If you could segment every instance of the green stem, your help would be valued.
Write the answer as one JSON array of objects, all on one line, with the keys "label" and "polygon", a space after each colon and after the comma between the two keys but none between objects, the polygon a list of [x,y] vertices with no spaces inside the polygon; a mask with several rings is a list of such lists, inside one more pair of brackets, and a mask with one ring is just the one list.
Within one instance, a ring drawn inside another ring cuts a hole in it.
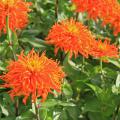
[{"label": "green stem", "polygon": [[35,108],[36,120],[40,120],[39,114],[39,110],[37,106],[36,101],[34,104]]},{"label": "green stem", "polygon": [[75,20],[78,21],[79,15],[78,11],[75,16]]},{"label": "green stem", "polygon": [[102,87],[104,88],[105,84],[103,73],[103,63],[101,58],[100,61],[100,68],[101,80],[102,81],[101,86]]},{"label": "green stem", "polygon": [[19,99],[17,98],[15,102],[15,115],[18,116],[19,114]]},{"label": "green stem", "polygon": [[57,0],[55,0],[55,17],[57,21],[58,19],[58,7],[59,1]]},{"label": "green stem", "polygon": [[101,75],[102,73],[103,63],[101,59],[100,60],[100,65]]},{"label": "green stem", "polygon": [[84,73],[85,62],[85,58],[83,56],[82,58],[82,70]]}]

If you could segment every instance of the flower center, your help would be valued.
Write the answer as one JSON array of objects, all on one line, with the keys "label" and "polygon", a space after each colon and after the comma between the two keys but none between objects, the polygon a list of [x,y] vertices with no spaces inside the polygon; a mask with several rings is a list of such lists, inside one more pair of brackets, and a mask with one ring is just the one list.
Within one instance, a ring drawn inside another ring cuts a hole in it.
[{"label": "flower center", "polygon": [[35,60],[30,60],[29,62],[28,60],[27,66],[30,71],[40,71],[43,67],[43,61]]},{"label": "flower center", "polygon": [[12,6],[15,2],[15,0],[2,0],[2,3],[6,5]]},{"label": "flower center", "polygon": [[106,46],[104,45],[99,45],[99,49],[101,50],[105,50],[106,48]]},{"label": "flower center", "polygon": [[38,61],[32,60],[30,62],[29,60],[27,67],[28,65],[28,68],[32,70],[35,69],[36,69],[37,65],[38,65],[37,62]]},{"label": "flower center", "polygon": [[73,33],[77,33],[78,31],[77,27],[75,26],[77,25],[69,25],[68,27],[68,31]]}]

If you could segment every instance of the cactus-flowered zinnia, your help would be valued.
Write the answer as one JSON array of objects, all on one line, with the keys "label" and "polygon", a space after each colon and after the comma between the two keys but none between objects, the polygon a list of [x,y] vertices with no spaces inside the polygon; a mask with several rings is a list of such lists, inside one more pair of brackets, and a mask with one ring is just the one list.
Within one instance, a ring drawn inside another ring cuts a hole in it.
[{"label": "cactus-flowered zinnia", "polygon": [[69,52],[71,57],[74,54],[76,57],[78,54],[78,53],[82,55],[87,58],[89,54],[90,49],[93,41],[94,41],[94,38],[90,31],[88,30],[86,26],[85,26],[80,22],[75,21],[74,19],[69,19],[71,20],[64,20],[59,23],[54,24],[50,31],[46,39],[47,43],[50,44],[54,45],[55,47],[55,54],[58,50],[59,49],[64,50],[64,52]]},{"label": "cactus-flowered zinnia", "polygon": [[13,99],[15,95],[16,96],[24,96],[23,102],[26,104],[26,101],[29,96],[31,96],[32,102],[35,102],[38,97],[39,97],[43,98],[41,100],[42,102],[45,101],[48,95],[48,93],[53,93],[52,89],[58,92],[62,91],[61,90],[62,80],[65,74],[64,73],[62,70],[62,69],[57,62],[51,59],[48,59],[43,52],[41,56],[33,50],[26,55],[25,56],[23,52],[22,51],[20,55],[18,55],[18,60],[14,61],[10,61],[9,66],[8,64],[7,70],[8,72],[2,76],[1,77],[5,82],[2,86],[7,88],[11,88],[11,90],[9,92],[10,95]]}]

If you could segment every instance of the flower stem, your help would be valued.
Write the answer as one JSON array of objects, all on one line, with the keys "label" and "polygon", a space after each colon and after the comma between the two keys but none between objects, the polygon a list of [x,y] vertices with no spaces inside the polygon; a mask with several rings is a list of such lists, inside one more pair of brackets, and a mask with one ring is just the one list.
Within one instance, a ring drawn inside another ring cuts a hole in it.
[{"label": "flower stem", "polygon": [[85,58],[83,56],[82,58],[82,70],[84,73],[85,62]]},{"label": "flower stem", "polygon": [[57,0],[55,0],[55,17],[57,21],[58,19],[58,5],[59,1]]},{"label": "flower stem", "polygon": [[36,120],[40,120],[39,114],[39,110],[37,106],[36,101],[34,104],[35,108]]},{"label": "flower stem", "polygon": [[104,89],[105,83],[103,73],[103,63],[101,58],[100,60],[100,69],[101,79],[102,83],[101,81],[101,87],[103,87]]},{"label": "flower stem", "polygon": [[19,105],[19,99],[17,98],[15,102],[15,115],[18,116],[19,114],[19,107],[18,109]]},{"label": "flower stem", "polygon": [[78,11],[75,16],[75,20],[78,21],[79,15]]}]

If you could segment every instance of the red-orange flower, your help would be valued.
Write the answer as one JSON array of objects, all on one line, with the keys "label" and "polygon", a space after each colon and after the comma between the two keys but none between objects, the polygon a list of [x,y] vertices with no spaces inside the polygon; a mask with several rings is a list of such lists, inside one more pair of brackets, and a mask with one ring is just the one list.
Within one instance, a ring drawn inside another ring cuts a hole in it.
[{"label": "red-orange flower", "polygon": [[30,2],[26,2],[23,0],[4,0],[0,1],[0,30],[2,30],[6,31],[6,19],[8,15],[9,21],[9,26],[12,31],[16,30],[17,29],[21,29],[25,27],[28,22],[28,12],[30,11],[29,7],[31,4]]},{"label": "red-orange flower", "polygon": [[88,1],[86,0],[72,0],[72,1],[76,7],[76,12],[83,12],[87,11],[88,5]]},{"label": "red-orange flower", "polygon": [[11,89],[9,92],[9,93],[12,98],[15,96],[24,96],[23,102],[26,103],[27,98],[30,96],[32,97],[32,101],[35,102],[36,98],[41,97],[42,97],[42,101],[44,101],[49,93],[52,93],[52,90],[57,90],[55,91],[60,92],[61,90],[62,78],[64,77],[64,73],[61,68],[61,67],[58,66],[58,63],[51,59],[48,59],[45,55],[45,53],[43,53],[40,57],[33,49],[26,57],[23,52],[18,56],[18,60],[14,61],[11,61],[7,68],[8,72],[4,75],[3,74],[2,78],[5,82],[4,87],[11,88]]},{"label": "red-orange flower", "polygon": [[87,12],[90,19],[91,18],[92,18],[96,20],[97,18],[101,18],[103,20],[103,24],[109,24],[109,23],[112,25],[110,26],[114,28],[114,34],[117,35],[120,31],[120,13],[119,15],[120,7],[120,3],[119,5],[118,0],[72,0],[73,4],[74,3],[76,7],[76,11],[79,12]]},{"label": "red-orange flower", "polygon": [[87,12],[89,17],[92,18],[96,19],[97,18],[101,16],[101,12],[105,11],[103,10],[107,8],[104,8],[103,4],[103,0],[73,0],[71,1],[75,4],[76,8],[76,11],[79,12]]},{"label": "red-orange flower", "polygon": [[107,61],[107,58],[118,58],[119,57],[118,46],[117,48],[114,44],[110,44],[110,41],[106,39],[103,43],[101,40],[95,41],[93,44],[93,48],[92,46],[90,54],[96,58],[99,58],[103,60],[103,61]]},{"label": "red-orange flower", "polygon": [[64,50],[66,52],[70,52],[71,57],[74,52],[75,56],[79,55],[77,54],[79,53],[83,55],[84,57],[88,57],[90,48],[91,48],[92,42],[93,40],[94,42],[94,39],[91,33],[83,24],[72,19],[68,20],[65,20],[55,24],[50,31],[47,38],[46,37],[47,43],[55,45],[55,53],[60,49]]}]

